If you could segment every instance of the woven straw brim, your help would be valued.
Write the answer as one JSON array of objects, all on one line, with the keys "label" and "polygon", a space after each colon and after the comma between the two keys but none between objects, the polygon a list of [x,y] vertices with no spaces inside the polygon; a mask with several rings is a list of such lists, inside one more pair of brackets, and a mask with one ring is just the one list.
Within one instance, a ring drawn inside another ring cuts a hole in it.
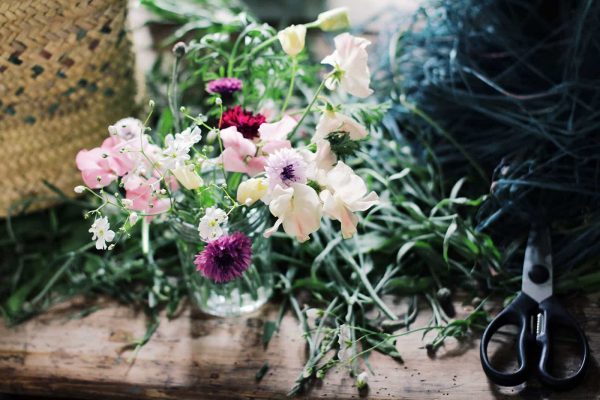
[{"label": "woven straw brim", "polygon": [[[135,83],[133,77],[133,58],[126,30],[126,0],[73,1],[69,0],[0,0],[0,179],[2,183],[0,194],[0,216],[5,216],[10,208],[16,213],[24,202],[53,195],[43,183],[47,181],[69,195],[73,195],[73,187],[81,183],[81,176],[75,165],[75,156],[79,150],[99,146],[107,134],[107,126],[134,112]],[[54,201],[34,201],[28,211],[48,206]]]}]

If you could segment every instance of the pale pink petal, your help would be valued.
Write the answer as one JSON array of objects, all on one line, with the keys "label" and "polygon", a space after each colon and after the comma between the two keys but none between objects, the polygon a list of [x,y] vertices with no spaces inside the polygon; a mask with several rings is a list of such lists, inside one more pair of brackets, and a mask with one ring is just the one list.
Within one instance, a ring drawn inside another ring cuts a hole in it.
[{"label": "pale pink petal", "polygon": [[266,163],[266,158],[262,156],[258,156],[260,157],[255,157],[248,159],[247,164],[247,171],[248,175],[253,176],[254,176],[262,172],[264,172]]},{"label": "pale pink petal", "polygon": [[262,152],[267,154],[271,154],[280,149],[287,148],[291,148],[291,142],[287,140],[273,140],[265,143],[262,148]]},{"label": "pale pink petal", "polygon": [[244,157],[233,148],[226,148],[221,155],[223,166],[226,171],[248,173],[248,167],[244,161]]},{"label": "pale pink petal", "polygon": [[286,140],[288,136],[292,131],[298,122],[293,118],[286,114],[280,121],[273,123],[263,123],[259,128],[259,133],[261,140],[266,141],[281,141]]}]

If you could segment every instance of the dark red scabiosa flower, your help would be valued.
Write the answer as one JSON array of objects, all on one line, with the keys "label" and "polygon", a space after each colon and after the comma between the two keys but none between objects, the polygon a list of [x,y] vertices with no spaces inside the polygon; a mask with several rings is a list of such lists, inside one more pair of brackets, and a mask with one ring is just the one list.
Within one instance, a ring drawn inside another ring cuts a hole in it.
[{"label": "dark red scabiosa flower", "polygon": [[232,94],[242,89],[242,81],[236,78],[230,78],[224,77],[209,82],[206,87],[206,91],[211,94],[219,94],[225,98],[231,98]]},{"label": "dark red scabiosa flower", "polygon": [[235,126],[240,133],[246,138],[251,140],[259,136],[258,130],[261,124],[265,122],[266,118],[260,113],[254,114],[252,112],[242,109],[240,105],[227,109],[223,114],[220,128],[222,129]]},{"label": "dark red scabiosa flower", "polygon": [[202,252],[197,255],[194,261],[197,271],[207,278],[217,283],[225,283],[233,280],[241,276],[250,267],[252,256],[252,241],[244,234],[240,232],[235,233],[223,236],[208,243]]}]

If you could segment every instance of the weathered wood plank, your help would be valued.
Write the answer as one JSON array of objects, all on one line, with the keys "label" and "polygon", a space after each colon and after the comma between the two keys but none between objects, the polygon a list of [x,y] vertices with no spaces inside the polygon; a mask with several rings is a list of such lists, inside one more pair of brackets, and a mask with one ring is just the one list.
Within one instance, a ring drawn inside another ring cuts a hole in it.
[{"label": "weathered wood plank", "polygon": [[[187,310],[178,318],[171,321],[164,319],[152,341],[140,351],[133,366],[127,362],[132,350],[123,351],[123,347],[133,339],[143,335],[145,328],[144,315],[104,300],[102,309],[82,319],[73,319],[78,304],[66,304],[15,328],[0,327],[0,392],[42,395],[52,394],[87,399],[130,399],[134,398],[165,399],[203,398],[218,399],[244,398],[261,399],[283,398],[303,366],[305,350],[298,323],[292,316],[285,316],[281,329],[266,350],[261,345],[262,325],[267,319],[276,317],[277,307],[271,304],[252,316],[233,319],[210,318]],[[402,365],[380,354],[373,354],[369,360],[376,374],[370,377],[369,393],[358,393],[351,378],[343,371],[334,371],[327,376],[325,383],[317,385],[301,397],[349,399],[363,397],[378,399],[511,398],[517,395],[528,398],[547,398],[551,393],[534,383],[521,389],[501,388],[489,383],[480,367],[477,341],[449,344],[433,357],[428,357],[419,333],[400,338],[398,347],[406,362]],[[571,305],[572,310],[583,323],[589,337],[593,359],[591,368],[583,385],[573,391],[552,395],[552,398],[577,399],[600,398],[600,381],[598,377],[598,352],[600,348],[600,315],[597,296]],[[256,382],[255,374],[266,361],[271,368],[261,382]],[[422,313],[416,325],[428,319],[426,313]]]}]

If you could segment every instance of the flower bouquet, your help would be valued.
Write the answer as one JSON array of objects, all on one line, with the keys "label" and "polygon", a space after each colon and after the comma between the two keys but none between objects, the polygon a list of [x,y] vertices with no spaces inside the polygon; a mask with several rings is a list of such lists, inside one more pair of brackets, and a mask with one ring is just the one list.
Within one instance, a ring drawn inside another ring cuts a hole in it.
[{"label": "flower bouquet", "polygon": [[[156,103],[150,100],[148,116],[144,122],[134,118],[124,118],[108,128],[108,137],[98,148],[80,151],[75,159],[85,185],[75,187],[77,193],[89,192],[98,199],[98,206],[86,214],[94,219],[89,231],[98,250],[111,249],[141,221],[143,248],[150,252],[149,228],[151,223],[166,223],[175,236],[190,296],[205,313],[221,316],[232,316],[255,310],[267,301],[272,292],[273,280],[270,239],[280,228],[299,242],[305,242],[320,228],[323,218],[337,221],[344,240],[357,234],[358,214],[379,203],[378,196],[354,170],[351,161],[369,132],[360,122],[343,111],[349,98],[365,98],[372,94],[366,47],[369,41],[344,32],[335,37],[335,50],[320,62],[328,67],[317,68],[303,54],[307,29],[338,30],[349,27],[344,8],[322,13],[313,23],[289,27],[274,33],[270,27],[252,25],[237,36],[231,47],[221,35],[211,34],[189,44],[177,43],[173,49],[175,59],[168,99],[168,118],[170,125],[165,128],[163,113],[158,130],[148,126]],[[179,106],[177,83],[179,65],[189,56],[206,63],[201,71],[207,95],[202,105]],[[308,91],[307,81],[314,80],[320,81],[311,94],[299,99],[295,94],[297,90]],[[255,59],[256,49],[268,49],[260,58]],[[339,105],[331,99],[346,99]],[[331,90],[331,98],[324,93]]]}]

